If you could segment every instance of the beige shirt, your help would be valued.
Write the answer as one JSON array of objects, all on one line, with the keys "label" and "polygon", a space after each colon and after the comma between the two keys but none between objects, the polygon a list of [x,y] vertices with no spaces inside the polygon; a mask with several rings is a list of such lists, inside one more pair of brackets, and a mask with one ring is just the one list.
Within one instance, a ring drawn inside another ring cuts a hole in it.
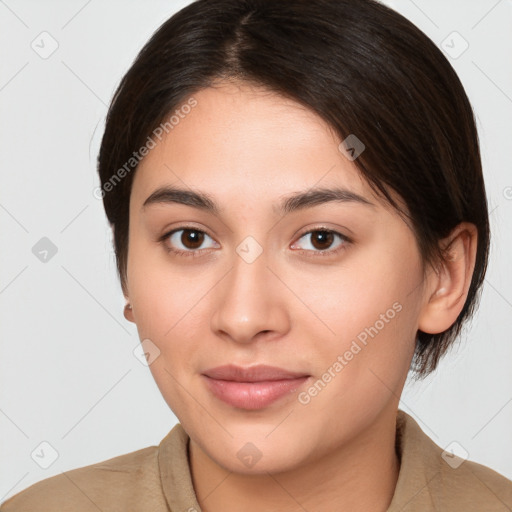
[{"label": "beige shirt", "polygon": [[[201,512],[193,487],[188,459],[188,435],[178,422],[158,446],[149,447],[88,466],[72,470],[36,483],[3,503],[0,512]],[[497,512],[512,511],[512,481],[483,465],[467,460],[458,465],[462,460],[448,456],[442,457],[443,450],[426,435],[412,417],[399,409],[397,413],[397,429],[396,446],[401,462],[398,480],[388,512],[414,512],[427,511],[458,512]]]}]

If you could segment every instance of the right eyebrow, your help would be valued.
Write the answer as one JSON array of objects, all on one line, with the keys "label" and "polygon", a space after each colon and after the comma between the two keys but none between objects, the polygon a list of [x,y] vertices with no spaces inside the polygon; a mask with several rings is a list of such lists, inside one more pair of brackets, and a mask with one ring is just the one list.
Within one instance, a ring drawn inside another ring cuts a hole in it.
[{"label": "right eyebrow", "polygon": [[167,186],[166,186],[157,188],[144,202],[141,209],[143,209],[152,204],[181,204],[201,209],[208,212],[218,215],[221,210],[210,197],[209,194]]}]

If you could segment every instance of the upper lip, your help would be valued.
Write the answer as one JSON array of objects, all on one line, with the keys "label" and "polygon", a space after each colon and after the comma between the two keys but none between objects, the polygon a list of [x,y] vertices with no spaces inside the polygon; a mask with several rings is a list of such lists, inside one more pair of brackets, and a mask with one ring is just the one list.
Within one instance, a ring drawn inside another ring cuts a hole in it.
[{"label": "upper lip", "polygon": [[296,378],[310,376],[303,372],[295,372],[276,367],[265,365],[258,365],[245,368],[230,364],[209,369],[203,372],[203,375],[216,379],[240,382],[249,382],[270,381]]}]

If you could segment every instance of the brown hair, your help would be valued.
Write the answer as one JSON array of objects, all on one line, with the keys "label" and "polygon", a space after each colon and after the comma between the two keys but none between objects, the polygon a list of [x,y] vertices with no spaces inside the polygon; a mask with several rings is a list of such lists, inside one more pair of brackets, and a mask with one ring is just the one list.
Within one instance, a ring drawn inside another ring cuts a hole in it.
[{"label": "brown hair", "polygon": [[477,304],[487,265],[490,238],[487,202],[481,166],[478,137],[472,108],[457,74],[442,53],[431,40],[403,16],[373,0],[197,0],[176,13],[161,26],[142,49],[117,88],[109,109],[98,159],[98,168],[105,211],[113,229],[118,272],[124,293],[126,285],[130,191],[138,161],[132,156],[170,113],[195,92],[210,86],[220,79],[235,79],[261,86],[304,105],[325,120],[342,140],[352,133],[365,144],[365,151],[353,162],[372,189],[402,213],[388,191],[394,190],[406,204],[424,264],[439,262],[443,255],[438,243],[461,221],[473,222],[479,231],[476,263],[467,299],[457,321],[446,331],[435,335],[418,331],[413,366],[417,378],[422,378],[435,369],[439,360],[458,335],[465,321],[471,317]]}]

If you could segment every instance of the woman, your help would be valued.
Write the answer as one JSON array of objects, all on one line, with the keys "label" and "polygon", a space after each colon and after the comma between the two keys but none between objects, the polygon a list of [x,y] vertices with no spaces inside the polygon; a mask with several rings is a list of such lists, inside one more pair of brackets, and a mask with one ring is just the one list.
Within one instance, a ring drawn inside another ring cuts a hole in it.
[{"label": "woman", "polygon": [[163,396],[179,421],[158,447],[150,447],[44,480],[8,500],[0,510],[208,511],[355,511],[504,510],[512,508],[512,482],[488,467],[459,458],[437,446],[397,404],[410,369],[418,379],[433,371],[475,309],[485,274],[489,244],[489,222],[477,135],[471,106],[456,74],[437,47],[404,17],[372,0],[198,0],[175,14],[151,38],[121,82],[110,107],[98,161],[105,212],[113,229],[119,276],[126,301],[125,317],[136,324],[147,362]]}]

